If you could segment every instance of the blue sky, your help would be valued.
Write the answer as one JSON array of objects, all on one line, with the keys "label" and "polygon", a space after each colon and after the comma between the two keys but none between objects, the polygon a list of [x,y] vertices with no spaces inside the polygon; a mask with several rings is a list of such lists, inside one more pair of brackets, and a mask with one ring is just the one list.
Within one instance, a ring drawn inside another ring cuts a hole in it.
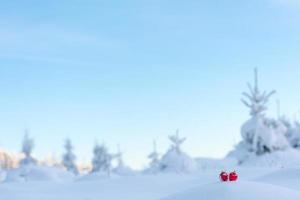
[{"label": "blue sky", "polygon": [[0,24],[0,88],[2,92],[0,100],[0,145],[12,151],[19,151],[25,127],[30,129],[30,133],[36,140],[35,156],[42,157],[52,152],[60,157],[64,138],[69,137],[73,140],[79,160],[91,158],[93,145],[96,139],[100,142],[104,141],[112,151],[116,151],[116,145],[120,144],[125,153],[125,161],[135,167],[141,167],[147,164],[146,156],[152,150],[152,140],[156,138],[159,152],[164,152],[168,147],[167,137],[179,128],[181,134],[188,137],[183,149],[194,156],[223,157],[240,139],[239,130],[241,125],[248,117],[248,111],[240,102],[241,92],[246,89],[246,81],[252,81],[252,70],[256,65],[259,69],[261,87],[268,90],[277,89],[277,94],[271,99],[269,115],[276,116],[276,99],[280,99],[282,112],[293,118],[299,117],[300,95],[298,91],[300,68],[300,2],[295,0],[211,1],[57,1],[30,1],[1,1]]}]

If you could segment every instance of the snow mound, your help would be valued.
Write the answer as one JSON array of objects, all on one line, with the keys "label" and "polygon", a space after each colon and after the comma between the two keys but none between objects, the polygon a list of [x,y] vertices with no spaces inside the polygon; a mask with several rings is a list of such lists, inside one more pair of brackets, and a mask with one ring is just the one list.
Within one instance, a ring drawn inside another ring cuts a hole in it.
[{"label": "snow mound", "polygon": [[259,181],[271,181],[269,182],[278,181],[282,181],[294,179],[300,180],[300,168],[291,168],[287,169],[281,169],[263,176],[257,179]]},{"label": "snow mound", "polygon": [[177,149],[171,149],[161,158],[160,165],[160,169],[162,172],[166,172],[185,173],[191,173],[197,171],[197,165],[196,161],[183,152],[179,152],[175,150]]},{"label": "snow mound", "polygon": [[94,172],[84,175],[77,179],[77,181],[96,181],[106,179],[110,179],[108,178],[113,177],[107,174],[109,173],[103,172]]},{"label": "snow mound", "polygon": [[268,199],[277,200],[287,199],[292,200],[298,200],[300,197],[300,192],[290,189],[283,187],[262,183],[254,182],[248,182],[240,181],[238,182],[218,183],[206,185],[202,187],[191,189],[184,192],[175,194],[160,200],[197,200],[201,199],[214,200],[254,200],[252,199],[259,200],[264,200]]},{"label": "snow mound", "polygon": [[135,171],[133,170],[129,167],[124,165],[120,165],[113,169],[113,173],[120,176],[131,176],[135,175]]},{"label": "snow mound", "polygon": [[268,153],[263,155],[258,156],[254,154],[249,155],[249,156],[242,164],[242,166],[249,167],[275,167],[279,168],[286,167],[300,166],[300,152],[299,150],[291,148],[283,151],[277,151],[272,153]]},{"label": "snow mound", "polygon": [[201,158],[197,158],[195,159],[198,165],[198,168],[202,170],[217,170],[215,169],[222,170],[231,168],[235,168],[237,165],[238,164],[236,159],[232,158],[219,159]]},{"label": "snow mound", "polygon": [[52,167],[38,166],[32,165],[30,166],[24,166],[17,169],[9,170],[7,173],[6,177],[5,182],[15,182],[34,181],[56,181],[71,180],[75,177],[70,173],[57,168]]},{"label": "snow mound", "polygon": [[5,171],[1,169],[0,170],[0,182],[3,182],[5,180],[6,176],[6,171]]},{"label": "snow mound", "polygon": [[267,174],[256,179],[254,180],[257,181],[272,184],[274,184],[286,187],[300,191],[300,167],[295,168],[281,169],[280,169],[271,173]]},{"label": "snow mound", "polygon": [[278,150],[288,148],[289,144],[285,135],[287,133],[287,129],[282,122],[265,118],[261,116],[258,117],[253,117],[244,123],[241,128],[241,135],[243,140],[251,144],[251,149],[260,154],[265,152],[267,148],[267,150],[271,152]]}]

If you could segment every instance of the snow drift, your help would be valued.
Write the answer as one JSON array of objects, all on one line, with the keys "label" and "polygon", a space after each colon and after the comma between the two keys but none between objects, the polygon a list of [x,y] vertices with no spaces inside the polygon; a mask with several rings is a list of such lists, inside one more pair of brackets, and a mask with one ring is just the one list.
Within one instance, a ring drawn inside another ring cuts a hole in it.
[{"label": "snow drift", "polygon": [[73,179],[74,177],[72,173],[56,168],[52,167],[38,166],[34,165],[30,165],[28,166],[24,166],[17,169],[14,169],[7,171],[7,176],[6,174],[5,182],[18,182],[37,181],[69,181]]},{"label": "snow drift", "polygon": [[201,199],[214,200],[221,200],[219,199],[226,200],[264,200],[268,199],[277,200],[281,199],[296,200],[300,199],[300,192],[290,189],[283,187],[262,183],[246,181],[241,181],[237,182],[231,182],[210,184],[203,186],[198,187],[179,193],[169,196],[160,200],[197,200]]}]

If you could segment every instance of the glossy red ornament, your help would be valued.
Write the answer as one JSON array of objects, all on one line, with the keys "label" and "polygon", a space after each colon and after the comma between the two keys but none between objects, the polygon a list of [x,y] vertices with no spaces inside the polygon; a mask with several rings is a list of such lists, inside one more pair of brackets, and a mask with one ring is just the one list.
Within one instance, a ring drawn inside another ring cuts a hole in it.
[{"label": "glossy red ornament", "polygon": [[221,172],[219,176],[221,181],[224,182],[228,181],[228,177],[229,178],[227,173],[223,171],[224,172]]},{"label": "glossy red ornament", "polygon": [[231,172],[229,175],[229,180],[232,181],[237,181],[238,177],[238,174],[234,171],[235,172]]}]

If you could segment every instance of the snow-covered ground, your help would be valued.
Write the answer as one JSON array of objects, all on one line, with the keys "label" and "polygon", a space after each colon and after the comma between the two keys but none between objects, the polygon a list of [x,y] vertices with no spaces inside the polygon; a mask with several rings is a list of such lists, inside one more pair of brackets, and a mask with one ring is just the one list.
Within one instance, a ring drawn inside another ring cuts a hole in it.
[{"label": "snow-covered ground", "polygon": [[91,179],[87,178],[78,178],[72,181],[68,179],[67,181],[49,180],[40,181],[34,180],[30,181],[4,182],[0,184],[0,200],[22,200],[26,199],[31,200],[95,200],[99,199],[108,200],[192,200],[200,199],[213,200],[225,199],[232,200],[254,200],[267,199],[278,200],[286,199],[293,200],[300,199],[300,167],[294,167],[292,168],[238,168],[239,178],[238,182],[220,182],[218,179],[219,170],[207,170],[191,174],[175,174],[139,175],[120,177],[122,176],[113,176],[109,178],[100,177]]}]

